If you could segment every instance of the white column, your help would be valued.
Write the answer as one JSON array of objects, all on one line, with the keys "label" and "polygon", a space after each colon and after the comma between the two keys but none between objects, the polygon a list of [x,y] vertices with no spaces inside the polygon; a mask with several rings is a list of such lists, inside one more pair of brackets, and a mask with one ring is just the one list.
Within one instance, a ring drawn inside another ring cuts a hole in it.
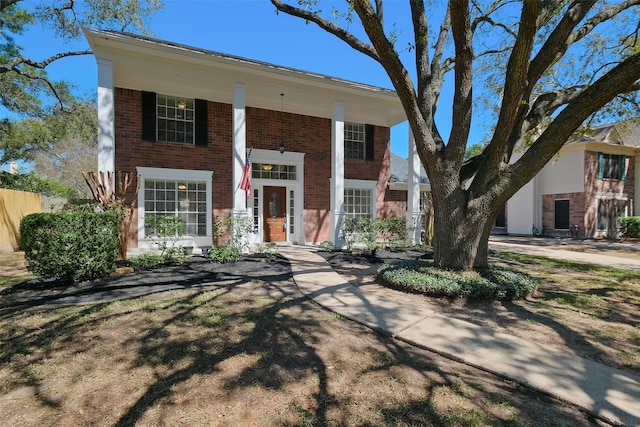
[{"label": "white column", "polygon": [[344,104],[341,102],[335,102],[333,111],[332,126],[332,156],[331,193],[331,213],[330,238],[336,248],[342,248],[344,244],[341,234],[341,225],[344,218]]},{"label": "white column", "polygon": [[236,83],[234,87],[233,114],[232,122],[233,130],[233,157],[232,161],[233,167],[233,189],[234,198],[232,215],[238,217],[247,217],[247,201],[246,192],[239,188],[246,159],[246,125],[245,102],[245,85]]},{"label": "white column", "polygon": [[98,171],[107,172],[111,172],[115,171],[115,141],[114,118],[113,79],[113,65],[111,61],[103,60],[97,60],[98,70]]},{"label": "white column", "polygon": [[419,243],[421,230],[420,229],[421,220],[420,199],[420,160],[416,149],[414,137],[410,127],[409,126],[408,145],[408,182],[406,219],[408,231],[411,232],[409,240],[410,245]]}]

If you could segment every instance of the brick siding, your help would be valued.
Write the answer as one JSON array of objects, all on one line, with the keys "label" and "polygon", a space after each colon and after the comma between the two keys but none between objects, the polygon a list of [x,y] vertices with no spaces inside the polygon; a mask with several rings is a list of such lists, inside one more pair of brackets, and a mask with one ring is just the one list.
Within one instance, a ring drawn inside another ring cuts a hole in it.
[{"label": "brick siding", "polygon": [[[233,205],[232,158],[233,152],[232,131],[232,105],[208,101],[208,145],[202,146],[174,143],[142,141],[142,96],[140,91],[118,88],[114,92],[116,145],[115,169],[135,173],[137,166],[199,170],[213,170],[212,207],[214,216],[228,216]],[[303,217],[304,238],[308,242],[320,242],[329,240],[330,212],[331,142],[331,120],[277,111],[246,107],[246,148],[277,150],[282,142],[288,152],[305,152],[304,200]],[[388,194],[390,128],[376,126],[374,130],[374,161],[345,159],[345,179],[378,180],[376,207],[378,216],[404,216],[405,200],[400,200],[397,194]],[[131,246],[137,246],[137,212],[132,225]]]}]

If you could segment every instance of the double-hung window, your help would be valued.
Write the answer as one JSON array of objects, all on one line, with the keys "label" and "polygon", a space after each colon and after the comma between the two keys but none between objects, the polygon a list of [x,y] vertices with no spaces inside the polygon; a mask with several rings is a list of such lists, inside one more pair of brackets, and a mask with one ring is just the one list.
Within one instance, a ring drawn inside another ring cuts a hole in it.
[{"label": "double-hung window", "polygon": [[349,123],[344,123],[344,157],[352,159],[365,159],[366,147],[365,148],[366,137],[365,124]]},{"label": "double-hung window", "polygon": [[623,155],[616,155],[599,152],[598,155],[598,179],[625,180],[626,176],[626,172],[625,168],[626,164],[626,157]]},{"label": "double-hung window", "polygon": [[208,142],[208,101],[204,100],[173,96],[151,92],[142,92],[142,140],[146,141],[178,143],[200,146],[206,146]]},{"label": "double-hung window", "polygon": [[194,117],[194,100],[190,99],[158,94],[157,97],[157,137],[159,141],[185,143],[194,144],[194,139],[195,120]]}]

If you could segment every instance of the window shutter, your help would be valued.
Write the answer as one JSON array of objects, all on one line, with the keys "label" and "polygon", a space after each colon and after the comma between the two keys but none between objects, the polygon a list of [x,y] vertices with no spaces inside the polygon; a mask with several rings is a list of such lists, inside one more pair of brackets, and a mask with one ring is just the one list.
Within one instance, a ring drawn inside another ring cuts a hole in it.
[{"label": "window shutter", "polygon": [[208,116],[207,111],[208,101],[200,99],[195,99],[195,146],[206,146],[208,142]]},{"label": "window shutter", "polygon": [[374,161],[374,126],[369,124],[365,125],[365,160],[370,161]]},{"label": "window shutter", "polygon": [[621,175],[621,179],[623,182],[626,178],[626,156],[622,155],[620,157],[620,165]]},{"label": "window shutter", "polygon": [[604,156],[602,152],[599,152],[598,155],[598,167],[597,178],[599,179],[603,179],[604,173]]},{"label": "window shutter", "polygon": [[142,139],[148,141],[156,141],[156,93],[152,92],[142,92]]}]

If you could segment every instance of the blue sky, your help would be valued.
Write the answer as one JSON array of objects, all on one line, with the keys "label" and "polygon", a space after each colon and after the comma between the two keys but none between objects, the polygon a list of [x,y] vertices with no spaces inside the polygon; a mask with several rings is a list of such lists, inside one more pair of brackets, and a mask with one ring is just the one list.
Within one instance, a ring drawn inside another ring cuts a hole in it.
[{"label": "blue sky", "polygon": [[[165,0],[165,6],[161,12],[151,17],[149,24],[153,37],[281,65],[320,73],[386,88],[392,88],[391,82],[382,67],[373,60],[349,47],[345,43],[314,25],[284,14],[276,14],[275,9],[268,0]],[[95,96],[97,80],[97,68],[93,56],[85,56],[60,60],[50,66],[47,71],[55,79],[65,79],[75,84],[80,92]],[[88,45],[84,39],[66,45],[38,27],[34,27],[19,40],[26,54],[37,59],[42,59],[56,52],[73,49],[87,49]],[[400,38],[397,46],[406,45],[412,32],[410,27],[403,24],[408,18],[408,6],[407,2],[389,1],[385,6],[386,22],[396,22]],[[407,158],[408,141],[406,123],[392,128],[392,152]],[[443,135],[448,135],[450,110],[444,107],[439,109],[438,124]],[[344,1],[321,0],[323,10],[330,10],[333,4],[343,7]],[[412,64],[412,52],[404,51],[401,55],[406,64]],[[446,100],[451,90],[445,86],[442,97]],[[481,135],[472,136],[470,143],[476,142]]]}]

